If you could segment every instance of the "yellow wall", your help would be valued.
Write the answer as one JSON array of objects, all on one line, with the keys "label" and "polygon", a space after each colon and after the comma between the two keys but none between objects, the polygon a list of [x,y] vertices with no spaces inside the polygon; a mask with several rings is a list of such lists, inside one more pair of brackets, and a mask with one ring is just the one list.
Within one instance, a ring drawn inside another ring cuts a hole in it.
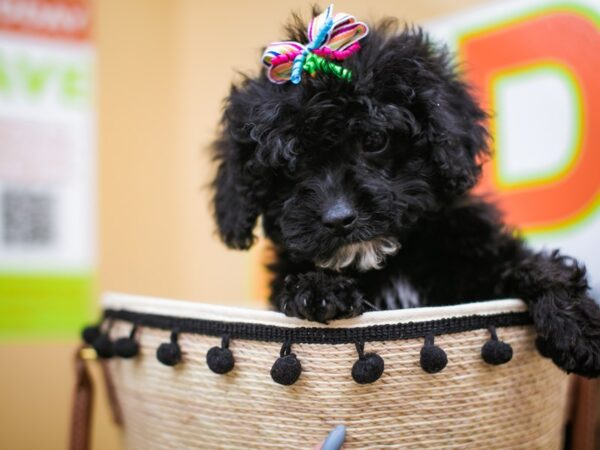
[{"label": "yellow wall", "polygon": [[[214,134],[222,102],[236,69],[257,71],[260,47],[281,36],[281,26],[291,9],[309,10],[309,2],[264,0],[259,1],[147,0],[96,0],[94,5],[95,39],[98,55],[98,69],[100,220],[99,291],[113,290],[222,303],[250,304],[252,297],[260,296],[250,269],[260,252],[243,253],[228,251],[215,238],[213,224],[208,212],[207,185],[211,171],[206,149]],[[1,374],[0,379],[0,449],[63,449],[66,444],[72,385],[71,358],[74,342],[0,345]],[[338,0],[336,11],[348,11],[362,19],[392,15],[411,21],[425,20],[479,3],[484,0],[454,0],[384,1]],[[93,449],[110,449],[118,446],[118,434],[108,417],[105,399],[101,391],[97,396],[97,412],[94,425]]]}]

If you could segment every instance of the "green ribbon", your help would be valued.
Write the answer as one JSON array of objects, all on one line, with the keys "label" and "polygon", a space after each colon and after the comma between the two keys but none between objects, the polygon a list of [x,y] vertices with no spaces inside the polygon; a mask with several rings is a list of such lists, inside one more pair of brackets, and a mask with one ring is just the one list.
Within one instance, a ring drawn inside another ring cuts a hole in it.
[{"label": "green ribbon", "polygon": [[318,71],[328,74],[331,74],[347,82],[350,82],[352,77],[352,72],[348,69],[325,59],[322,57],[311,52],[309,52],[302,68],[312,76]]}]

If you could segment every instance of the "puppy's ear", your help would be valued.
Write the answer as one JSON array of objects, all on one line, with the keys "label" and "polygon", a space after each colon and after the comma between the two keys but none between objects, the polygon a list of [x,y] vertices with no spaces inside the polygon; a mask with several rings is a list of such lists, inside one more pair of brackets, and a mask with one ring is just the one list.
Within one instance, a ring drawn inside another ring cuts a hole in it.
[{"label": "puppy's ear", "polygon": [[489,137],[485,125],[487,115],[479,106],[471,94],[469,86],[459,79],[454,66],[446,49],[432,49],[431,64],[432,89],[423,95],[422,100],[429,117],[426,121],[425,133],[430,146],[432,159],[437,167],[437,171],[444,181],[440,191],[449,195],[459,195],[474,186],[479,179],[484,158],[489,155],[488,144]]},{"label": "puppy's ear", "polygon": [[458,195],[472,187],[477,181],[481,172],[482,158],[488,154],[488,135],[484,123],[488,115],[480,108],[472,96],[468,86],[460,80],[450,54],[445,47],[434,44],[420,28],[408,27],[398,34],[381,43],[379,61],[376,61],[375,77],[380,86],[385,86],[385,98],[393,98],[404,107],[408,107],[418,122],[420,129],[417,139],[421,145],[428,147],[430,156],[441,182],[438,187],[442,195]]},{"label": "puppy's ear", "polygon": [[228,247],[238,249],[247,249],[251,247],[255,239],[253,231],[262,208],[261,203],[266,191],[266,179],[263,168],[255,160],[256,144],[250,135],[251,108],[248,92],[233,87],[223,115],[221,135],[213,145],[214,158],[218,163],[217,173],[212,184],[214,213],[220,237]]}]

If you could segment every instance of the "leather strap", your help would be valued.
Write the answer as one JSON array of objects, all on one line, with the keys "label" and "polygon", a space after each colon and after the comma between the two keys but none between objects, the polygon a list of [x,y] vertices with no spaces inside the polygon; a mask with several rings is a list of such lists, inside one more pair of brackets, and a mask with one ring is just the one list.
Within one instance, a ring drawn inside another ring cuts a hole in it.
[{"label": "leather strap", "polygon": [[82,355],[83,346],[76,350],[75,357],[75,370],[76,378],[72,411],[69,450],[88,450],[90,445],[90,427],[92,414],[93,392],[93,384],[86,363]]},{"label": "leather strap", "polygon": [[588,379],[574,375],[573,380],[574,386],[572,399],[573,403],[573,408],[571,412],[572,440],[570,450],[595,450],[595,433],[597,417],[597,411],[599,387],[597,379]]}]

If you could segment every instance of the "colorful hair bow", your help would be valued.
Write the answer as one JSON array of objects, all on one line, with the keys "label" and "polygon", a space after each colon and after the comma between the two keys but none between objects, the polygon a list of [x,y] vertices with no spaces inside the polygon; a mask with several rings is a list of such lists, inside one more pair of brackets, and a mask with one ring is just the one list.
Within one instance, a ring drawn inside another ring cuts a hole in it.
[{"label": "colorful hair bow", "polygon": [[365,37],[368,33],[368,27],[365,23],[356,21],[355,17],[345,13],[333,14],[333,3],[322,13],[312,19],[308,27],[308,35],[309,43],[305,45],[293,41],[273,42],[265,50],[262,57],[262,61],[268,69],[266,74],[271,82],[281,84],[291,81],[295,84],[300,83],[303,70],[313,75],[318,71],[331,74],[347,81],[351,80],[351,71],[329,60],[343,60],[356,52],[360,49],[359,40]]}]

